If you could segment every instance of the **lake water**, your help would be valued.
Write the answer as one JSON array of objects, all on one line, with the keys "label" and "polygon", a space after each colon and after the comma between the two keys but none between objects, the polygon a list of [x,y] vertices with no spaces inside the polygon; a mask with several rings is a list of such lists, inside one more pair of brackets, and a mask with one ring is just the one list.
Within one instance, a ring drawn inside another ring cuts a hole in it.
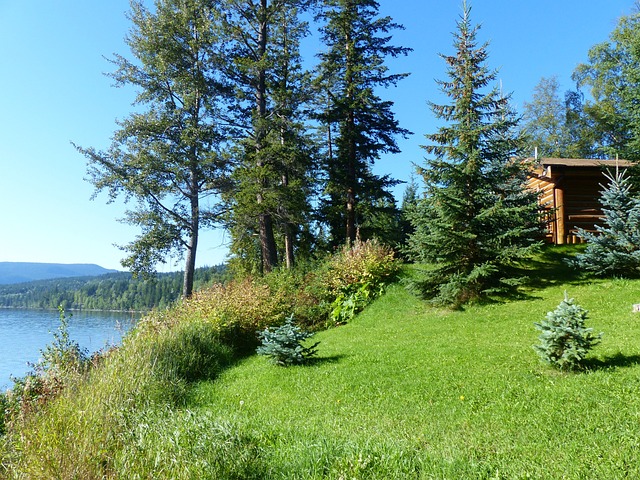
[{"label": "lake water", "polygon": [[[28,364],[37,362],[43,349],[54,340],[53,332],[57,332],[60,322],[58,311],[42,310],[0,309],[0,390],[3,391],[12,385],[10,377],[21,377],[31,370]],[[130,313],[108,312],[79,312],[67,312],[69,337],[83,348],[92,353],[108,345],[118,344],[124,335],[135,323],[139,315]]]}]

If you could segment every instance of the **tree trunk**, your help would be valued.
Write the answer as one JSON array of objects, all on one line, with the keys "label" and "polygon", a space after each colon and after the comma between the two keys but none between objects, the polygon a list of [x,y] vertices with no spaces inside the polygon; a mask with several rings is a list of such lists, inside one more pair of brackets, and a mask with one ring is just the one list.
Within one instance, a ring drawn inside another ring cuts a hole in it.
[{"label": "tree trunk", "polygon": [[277,252],[273,230],[273,224],[271,215],[265,214],[261,214],[259,217],[259,234],[262,256],[262,267],[263,273],[269,273],[277,264]]},{"label": "tree trunk", "polygon": [[200,218],[199,205],[199,199],[198,176],[196,161],[192,163],[190,176],[191,190],[190,200],[191,212],[190,234],[187,249],[187,256],[185,266],[183,282],[183,290],[182,294],[183,298],[189,298],[193,292],[196,258],[199,233],[199,222]]},{"label": "tree trunk", "polygon": [[196,253],[198,240],[197,232],[190,240],[189,245],[187,248],[187,256],[183,280],[183,289],[182,294],[183,298],[189,298],[193,292],[195,268]]},{"label": "tree trunk", "polygon": [[352,42],[351,33],[349,30],[346,35],[346,65],[345,80],[348,103],[345,129],[347,144],[346,160],[347,166],[346,197],[346,240],[352,245],[356,238],[356,189],[357,183],[356,166],[357,156],[355,140],[356,136],[355,114],[353,108],[355,83],[353,75],[353,47]]},{"label": "tree trunk", "polygon": [[[262,258],[262,269],[265,274],[269,272],[278,264],[276,243],[273,231],[273,223],[271,215],[268,211],[263,211],[259,213],[259,235]],[[264,141],[266,136],[262,122],[267,115],[266,100],[266,73],[263,66],[258,72],[258,76],[255,95],[258,124],[255,132],[256,140],[256,165],[258,169],[264,166]],[[263,60],[266,53],[268,34],[267,18],[268,0],[260,0],[260,10],[261,14],[258,38],[258,45],[259,59]],[[259,207],[263,202],[263,196],[259,192],[256,199]],[[260,180],[261,184],[261,188],[268,188],[264,180]]]},{"label": "tree trunk", "polygon": [[292,224],[288,223],[285,226],[285,234],[284,238],[285,246],[285,263],[287,269],[291,269],[295,266],[294,247],[294,237]]}]

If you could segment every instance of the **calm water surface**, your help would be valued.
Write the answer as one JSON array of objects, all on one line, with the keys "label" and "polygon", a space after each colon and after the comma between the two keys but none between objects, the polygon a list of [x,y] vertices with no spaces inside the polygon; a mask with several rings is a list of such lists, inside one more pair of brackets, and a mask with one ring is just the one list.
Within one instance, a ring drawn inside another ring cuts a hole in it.
[{"label": "calm water surface", "polygon": [[[0,309],[0,390],[3,391],[11,385],[10,376],[19,377],[30,371],[29,362],[34,363],[39,360],[41,350],[53,341],[53,332],[56,332],[60,324],[58,311],[40,310]],[[94,352],[108,345],[118,344],[123,336],[136,322],[138,315],[127,313],[103,312],[67,312],[68,319],[69,333],[71,339],[90,352]]]}]

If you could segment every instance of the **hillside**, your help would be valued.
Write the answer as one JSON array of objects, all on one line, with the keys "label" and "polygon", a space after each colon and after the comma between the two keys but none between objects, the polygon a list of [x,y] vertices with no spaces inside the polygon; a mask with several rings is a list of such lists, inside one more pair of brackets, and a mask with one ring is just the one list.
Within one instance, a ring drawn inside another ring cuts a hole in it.
[{"label": "hillside", "polygon": [[[257,355],[233,357],[228,345],[235,345],[242,335],[241,318],[253,329],[259,329],[254,320],[278,311],[269,301],[290,306],[294,295],[285,295],[282,281],[272,290],[251,282],[238,282],[146,318],[130,341],[106,357],[102,368],[83,383],[48,405],[46,413],[0,445],[0,477],[3,465],[8,478],[58,478],[253,479],[534,479],[639,478],[640,466],[637,461],[640,372],[638,315],[632,311],[640,284],[640,280],[586,278],[568,270],[560,248],[531,263],[531,285],[520,298],[467,306],[457,311],[435,308],[408,293],[401,284],[390,285],[381,297],[345,324],[317,333],[313,341],[319,341],[319,355],[307,364],[282,369]],[[588,326],[605,333],[603,341],[589,356],[583,370],[571,373],[554,370],[541,362],[532,348],[539,333],[534,326],[563,299],[565,291],[589,312]],[[230,336],[219,337],[225,327]]]},{"label": "hillside", "polygon": [[[26,282],[0,285],[0,308],[16,308],[55,309],[59,306],[68,309],[143,311],[158,307],[163,308],[177,300],[181,296],[183,277],[183,272],[162,273],[150,280],[135,278],[128,272],[117,272],[91,276],[77,276],[65,278],[56,278]],[[224,265],[196,269],[194,281],[196,289],[208,284],[225,281],[226,269]]]},{"label": "hillside", "polygon": [[0,262],[0,284],[10,284],[21,283],[39,280],[74,277],[98,276],[104,274],[117,272],[114,270],[107,269],[95,264],[69,264],[47,263],[21,262]]}]

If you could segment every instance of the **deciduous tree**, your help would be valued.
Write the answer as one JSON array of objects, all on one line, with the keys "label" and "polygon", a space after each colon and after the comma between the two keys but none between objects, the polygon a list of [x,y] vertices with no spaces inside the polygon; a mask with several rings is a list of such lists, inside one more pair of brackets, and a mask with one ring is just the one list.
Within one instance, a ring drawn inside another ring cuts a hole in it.
[{"label": "deciduous tree", "polygon": [[220,40],[217,35],[215,2],[207,0],[156,0],[153,10],[146,8],[141,1],[132,1],[130,17],[132,25],[127,41],[133,58],[116,55],[112,61],[118,69],[111,75],[118,85],[128,85],[138,89],[136,100],[137,111],[119,123],[108,151],[77,147],[89,159],[89,176],[97,192],[107,190],[111,200],[120,195],[136,201],[137,208],[128,212],[124,221],[141,227],[143,233],[122,249],[129,254],[121,263],[136,273],[148,274],[173,251],[186,255],[182,295],[189,296],[192,292],[199,233],[201,229],[212,226],[219,219],[220,205],[216,198],[223,186],[228,164],[220,151],[226,137],[220,114],[227,91],[220,79],[220,59],[215,53],[215,46]]},{"label": "deciduous tree", "polygon": [[597,147],[599,156],[613,158],[617,155],[621,158],[632,160],[640,160],[640,111],[637,106],[640,95],[640,12],[636,6],[635,12],[621,18],[617,26],[612,32],[608,41],[593,46],[589,51],[587,63],[579,65],[574,74],[574,78],[580,85],[589,89],[592,99],[586,102],[585,111],[593,122],[593,130],[597,137]]}]

